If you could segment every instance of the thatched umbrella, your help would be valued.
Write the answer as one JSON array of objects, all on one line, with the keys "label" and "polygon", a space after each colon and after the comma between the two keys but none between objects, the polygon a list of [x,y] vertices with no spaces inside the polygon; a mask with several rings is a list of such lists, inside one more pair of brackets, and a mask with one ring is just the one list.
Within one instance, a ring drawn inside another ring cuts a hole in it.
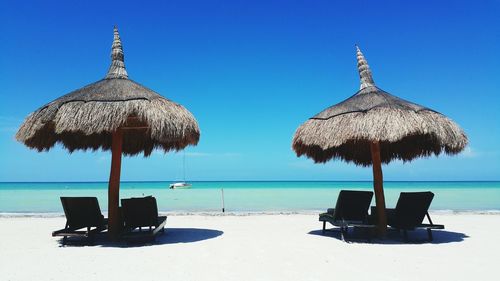
[{"label": "thatched umbrella", "polygon": [[447,117],[436,111],[402,99],[392,95],[375,86],[370,69],[360,49],[356,46],[357,50],[357,62],[361,83],[360,90],[348,99],[326,109],[308,120],[297,129],[293,139],[293,148],[298,156],[305,155],[318,163],[324,163],[331,159],[338,159],[364,166],[372,165],[374,177],[374,187],[376,198],[377,213],[380,233],[384,234],[386,229],[385,204],[381,163],[388,163],[396,158],[405,162],[423,156],[438,155],[443,151],[448,154],[456,154],[463,150],[467,144],[467,137],[461,128]]},{"label": "thatched umbrella", "polygon": [[117,28],[115,26],[111,57],[111,65],[105,78],[61,97],[43,106],[28,116],[16,134],[16,139],[31,148],[41,151],[49,150],[56,143],[60,143],[71,152],[79,149],[83,150],[92,149],[112,150],[111,168],[108,195],[109,231],[113,238],[117,236],[119,229],[118,211],[121,158],[122,153],[126,155],[135,155],[141,153],[146,157],[150,155],[153,149],[157,148],[166,151],[182,149],[189,145],[197,145],[200,134],[197,122],[191,113],[182,106],[163,97],[157,93],[129,79],[124,64],[124,55],[120,38]]}]

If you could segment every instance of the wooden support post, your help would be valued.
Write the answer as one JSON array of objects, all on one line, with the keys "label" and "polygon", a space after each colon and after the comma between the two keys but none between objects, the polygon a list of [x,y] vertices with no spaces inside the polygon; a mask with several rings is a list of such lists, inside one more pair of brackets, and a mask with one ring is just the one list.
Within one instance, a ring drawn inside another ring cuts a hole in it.
[{"label": "wooden support post", "polygon": [[119,194],[120,182],[121,164],[122,148],[123,136],[121,128],[119,128],[112,134],[112,154],[111,167],[108,191],[108,230],[111,240],[117,240],[119,236],[121,229],[120,223],[119,204]]},{"label": "wooden support post", "polygon": [[381,165],[380,146],[379,142],[377,141],[375,142],[371,142],[370,147],[371,151],[373,172],[374,182],[374,189],[376,202],[376,206],[378,222],[377,226],[378,233],[380,237],[384,237],[386,233],[387,229],[386,209],[385,202],[383,186],[383,177]]}]

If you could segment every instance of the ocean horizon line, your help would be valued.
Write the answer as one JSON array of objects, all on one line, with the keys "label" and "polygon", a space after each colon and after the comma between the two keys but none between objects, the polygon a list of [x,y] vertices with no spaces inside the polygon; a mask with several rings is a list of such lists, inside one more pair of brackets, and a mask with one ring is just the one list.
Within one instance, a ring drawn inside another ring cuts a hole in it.
[{"label": "ocean horizon line", "polygon": [[[197,182],[298,182],[296,183],[305,182],[319,182],[317,183],[326,182],[362,182],[364,183],[369,182],[373,182],[373,180],[188,180],[184,182],[196,183]],[[496,180],[383,180],[387,183],[391,182],[394,183],[417,182],[421,183],[432,182],[455,182],[459,183],[461,182],[465,183],[470,182],[482,182],[486,183],[491,182],[500,182],[500,179]],[[0,181],[0,184],[6,184],[13,183],[17,184],[30,183],[42,183],[46,184],[55,183],[108,183],[108,181]],[[120,183],[154,183],[175,182],[179,182],[182,180],[128,180],[126,181],[120,181]]]}]

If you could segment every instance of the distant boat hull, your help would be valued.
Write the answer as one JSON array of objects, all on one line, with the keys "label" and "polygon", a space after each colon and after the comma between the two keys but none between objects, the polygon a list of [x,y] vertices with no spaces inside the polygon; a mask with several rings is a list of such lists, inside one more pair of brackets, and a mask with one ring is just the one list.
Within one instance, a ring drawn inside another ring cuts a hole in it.
[{"label": "distant boat hull", "polygon": [[177,183],[173,183],[169,185],[169,188],[172,189],[184,189],[191,188],[192,185],[188,183],[184,182],[175,182]]}]

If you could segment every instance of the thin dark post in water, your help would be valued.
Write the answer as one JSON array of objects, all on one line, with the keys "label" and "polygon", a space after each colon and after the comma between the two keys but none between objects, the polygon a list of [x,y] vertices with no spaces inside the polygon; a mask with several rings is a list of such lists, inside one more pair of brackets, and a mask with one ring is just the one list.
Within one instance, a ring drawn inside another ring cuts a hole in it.
[{"label": "thin dark post in water", "polygon": [[224,214],[225,210],[224,195],[224,193],[223,188],[221,188],[222,205],[222,211]]},{"label": "thin dark post in water", "polygon": [[108,216],[109,220],[108,222],[109,234],[112,239],[117,239],[119,235],[120,229],[119,202],[119,192],[120,182],[121,164],[122,148],[123,136],[122,131],[119,127],[112,135],[112,155],[110,177],[109,181],[108,196]]},{"label": "thin dark post in water", "polygon": [[385,208],[385,200],[383,188],[383,177],[381,165],[380,150],[380,146],[378,141],[370,142],[370,147],[372,158],[372,163],[374,182],[374,186],[376,205],[378,223],[378,232],[379,236],[385,236],[387,228],[387,224]]}]

